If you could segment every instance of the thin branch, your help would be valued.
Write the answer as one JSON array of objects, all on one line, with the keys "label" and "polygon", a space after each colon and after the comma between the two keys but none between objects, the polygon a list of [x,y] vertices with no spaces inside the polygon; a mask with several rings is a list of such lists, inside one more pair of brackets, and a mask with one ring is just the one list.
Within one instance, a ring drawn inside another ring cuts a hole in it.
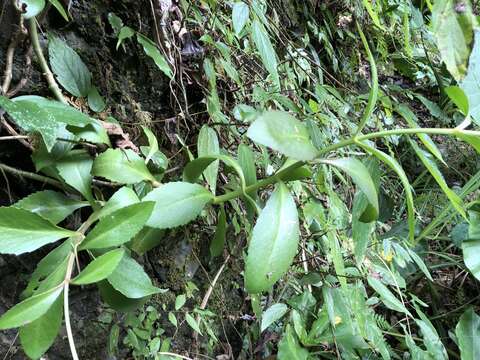
[{"label": "thin branch", "polygon": [[0,169],[19,177],[24,177],[51,185],[61,189],[65,189],[61,182],[58,181],[48,177],[33,173],[22,170],[17,169],[4,164],[0,163]]}]

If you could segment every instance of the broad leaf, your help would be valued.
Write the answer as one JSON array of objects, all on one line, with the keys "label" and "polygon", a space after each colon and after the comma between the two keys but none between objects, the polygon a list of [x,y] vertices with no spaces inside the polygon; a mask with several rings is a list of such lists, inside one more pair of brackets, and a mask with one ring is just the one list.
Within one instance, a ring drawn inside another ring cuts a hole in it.
[{"label": "broad leaf", "polygon": [[290,324],[286,328],[280,341],[278,345],[278,360],[307,360],[309,357],[309,353],[307,349],[301,347]]},{"label": "broad leaf", "polygon": [[369,275],[368,280],[368,284],[379,294],[381,299],[386,306],[390,309],[410,315],[410,313],[405,307],[401,301],[397,299],[389,289],[379,280]]},{"label": "broad leaf", "polygon": [[[460,86],[468,99],[467,108],[469,107],[470,114],[474,122],[478,125],[480,125],[480,80],[479,76],[480,72],[480,31],[476,30],[475,33],[475,39],[473,48],[469,59],[467,75],[461,83]],[[466,116],[468,113],[463,112]]]},{"label": "broad leaf", "polygon": [[188,313],[186,313],[185,316],[185,318],[188,324],[193,330],[201,335],[202,335],[201,328],[200,330],[199,324],[195,319],[195,318]]},{"label": "broad leaf", "polygon": [[181,294],[177,296],[175,300],[175,310],[177,311],[181,309],[186,302],[186,296],[185,294]]},{"label": "broad leaf", "polygon": [[165,231],[163,229],[159,229],[148,227],[144,227],[131,241],[128,246],[135,252],[139,255],[144,255],[148,251],[152,249],[160,244],[164,236]]},{"label": "broad leaf", "polygon": [[[469,114],[469,101],[467,96],[464,91],[460,87],[456,86],[449,86],[445,88],[445,92],[462,113],[466,116]],[[472,55],[470,56],[469,69],[473,66],[475,62],[473,57],[479,55],[472,52]],[[470,69],[466,78],[463,82],[463,87],[472,79],[469,77]],[[478,88],[479,84],[478,85],[475,80],[475,84],[469,84],[474,85]],[[473,95],[474,91],[472,92],[470,88],[470,94]]]},{"label": "broad leaf", "polygon": [[469,307],[462,315],[455,329],[455,333],[457,338],[462,360],[475,360],[479,358],[480,354],[480,318],[474,311],[472,307]]},{"label": "broad leaf", "polygon": [[78,191],[92,204],[94,200],[91,187],[92,176],[90,175],[93,161],[88,154],[80,150],[74,150],[67,156],[58,161],[56,165],[60,175],[64,181]]},{"label": "broad leaf", "polygon": [[98,283],[97,284],[102,300],[105,302],[116,311],[123,312],[130,312],[135,310],[141,307],[149,298],[149,296],[136,299],[126,297],[120,292],[116,290],[112,286],[107,280],[105,280]]},{"label": "broad leaf", "polygon": [[125,253],[125,249],[115,249],[104,254],[94,260],[76,277],[71,281],[72,284],[79,285],[84,285],[98,282],[110,276],[117,267]]},{"label": "broad leaf", "polygon": [[271,324],[283,317],[288,310],[288,308],[285,304],[281,303],[276,303],[269,307],[262,315],[261,326],[260,331],[262,332],[268,328]]},{"label": "broad leaf", "polygon": [[279,183],[261,213],[253,230],[252,237],[249,245],[245,268],[245,286],[248,292],[253,294],[269,290],[275,282],[279,280],[287,271],[292,262],[297,250],[299,238],[299,223],[297,209],[294,200],[286,187],[283,183]]},{"label": "broad leaf", "polygon": [[141,230],[150,216],[154,206],[153,202],[140,202],[120,209],[102,218],[100,221],[81,243],[80,249],[93,249],[106,248],[120,245],[129,241]]},{"label": "broad leaf", "polygon": [[[220,150],[218,137],[216,132],[211,128],[205,125],[201,129],[198,138],[197,145],[198,157],[204,157],[210,155],[216,155],[220,154]],[[203,174],[213,194],[215,195],[216,189],[218,170],[220,161],[216,160],[209,165],[203,172]]]},{"label": "broad leaf", "polygon": [[181,182],[170,182],[155,189],[145,196],[142,201],[155,201],[155,206],[152,215],[145,225],[161,229],[174,227],[186,224],[196,218],[200,213],[206,204],[212,200],[213,196],[210,192],[200,185]]},{"label": "broad leaf", "polygon": [[113,273],[107,278],[109,283],[118,291],[127,297],[136,299],[145,297],[157,293],[162,292],[162,290],[153,286],[150,279],[141,266],[134,260],[125,254]]},{"label": "broad leaf", "polygon": [[76,210],[89,205],[87,202],[80,201],[72,199],[61,193],[49,190],[34,193],[12,205],[12,206],[26,210],[37,214],[50,221],[55,224],[59,223]]},{"label": "broad leaf", "polygon": [[56,241],[63,238],[75,235],[75,232],[57,227],[47,220],[38,215],[25,210],[12,207],[0,207],[0,253],[7,254],[13,254],[18,255],[27,252],[31,252],[45,245]]},{"label": "broad leaf", "polygon": [[23,326],[34,321],[46,313],[55,302],[62,292],[64,287],[58,287],[37,295],[35,295],[21,302],[10,309],[0,317],[0,330],[8,329]]},{"label": "broad leaf", "polygon": [[473,25],[476,20],[473,16],[469,2],[463,2],[463,11],[456,11],[457,2],[453,0],[436,0],[432,10],[432,25],[438,48],[441,56],[448,70],[457,81],[461,80],[465,74],[467,67],[467,63],[470,51],[470,46],[473,36]]},{"label": "broad leaf", "polygon": [[36,16],[41,13],[45,6],[45,0],[22,0],[17,3],[19,8],[21,9],[25,9],[25,12],[21,14],[25,19],[29,19]]},{"label": "broad leaf", "polygon": [[59,83],[71,94],[78,97],[87,97],[92,85],[91,74],[87,67],[78,54],[61,39],[50,34],[48,47],[50,64],[53,72],[56,76]]},{"label": "broad leaf", "polygon": [[61,328],[63,315],[63,296],[59,296],[47,312],[34,321],[20,328],[19,335],[23,350],[31,359],[39,359],[53,344]]},{"label": "broad leaf", "polygon": [[88,92],[87,97],[88,95],[88,104],[91,110],[95,112],[100,112],[104,110],[106,106],[106,104],[103,98],[100,94],[96,86],[91,86],[91,87]]},{"label": "broad leaf", "polygon": [[101,219],[115,211],[133,204],[140,202],[140,200],[134,191],[130,188],[126,187],[122,187],[114,193],[99,212],[98,214],[98,218]]},{"label": "broad leaf", "polygon": [[345,158],[341,159],[322,160],[322,162],[339,168],[347,173],[366,196],[371,206],[370,211],[366,214],[361,216],[360,220],[364,222],[371,222],[378,218],[379,211],[378,196],[376,187],[368,170],[362,162],[354,158]]},{"label": "broad leaf", "polygon": [[152,58],[159,70],[161,70],[164,74],[170,78],[172,78],[173,74],[171,69],[168,63],[165,58],[160,52],[155,43],[143,35],[137,33],[137,40],[143,47],[145,54]]},{"label": "broad leaf", "polygon": [[134,184],[143,181],[156,181],[152,174],[149,171],[143,159],[137,154],[131,150],[109,149],[98,156],[94,161],[92,171],[92,175],[103,177],[112,181],[127,184]]},{"label": "broad leaf", "polygon": [[318,152],[311,142],[309,136],[306,126],[291,115],[285,112],[279,111],[267,111],[258,116],[256,120],[251,124],[247,132],[247,136],[255,142],[269,147],[287,156],[297,160],[311,160],[315,158]]},{"label": "broad leaf", "polygon": [[469,211],[470,222],[468,232],[468,239],[464,240],[461,245],[462,246],[464,262],[466,266],[475,277],[478,280],[480,280],[480,259],[479,255],[480,249],[480,213],[476,211]]},{"label": "broad leaf", "polygon": [[226,236],[226,228],[227,230],[226,221],[226,215],[225,210],[223,204],[219,207],[218,218],[215,234],[210,244],[210,253],[212,257],[216,257],[222,254],[224,248]]},{"label": "broad leaf", "polygon": [[273,82],[279,87],[280,83],[279,76],[277,68],[278,67],[277,56],[272,44],[269,36],[266,30],[259,20],[255,19],[253,22],[251,35],[256,47],[258,51],[263,64],[272,77]]},{"label": "broad leaf", "polygon": [[249,18],[249,9],[248,5],[241,1],[239,1],[234,3],[232,13],[232,20],[233,28],[235,32],[236,35],[239,36],[246,24]]}]

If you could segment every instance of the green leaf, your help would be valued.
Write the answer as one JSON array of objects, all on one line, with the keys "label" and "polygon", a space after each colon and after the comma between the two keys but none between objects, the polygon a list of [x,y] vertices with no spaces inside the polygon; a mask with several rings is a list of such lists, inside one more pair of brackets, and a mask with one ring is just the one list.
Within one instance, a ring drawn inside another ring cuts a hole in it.
[{"label": "green leaf", "polygon": [[216,257],[221,255],[223,251],[225,245],[226,233],[227,226],[226,225],[226,215],[225,210],[223,204],[221,204],[219,209],[218,216],[218,220],[216,229],[214,237],[210,244],[210,253],[212,257]]},{"label": "green leaf", "polygon": [[374,208],[368,214],[361,217],[360,220],[368,223],[378,218],[379,211],[378,196],[376,187],[368,170],[362,162],[354,158],[341,158],[343,159],[321,160],[322,163],[325,163],[339,168],[347,173],[366,196],[370,204]]},{"label": "green leaf", "polygon": [[244,144],[240,144],[238,150],[238,162],[242,169],[247,187],[257,182],[257,178],[254,154],[250,147]]},{"label": "green leaf", "polygon": [[59,0],[48,0],[57,10],[65,20],[66,21],[68,22],[69,20],[68,15],[63,6],[60,2]]},{"label": "green leaf", "polygon": [[141,298],[136,299],[132,299],[125,296],[120,292],[114,289],[107,280],[105,280],[98,283],[97,284],[102,300],[115,310],[121,312],[130,312],[135,310],[142,306],[149,298],[149,296]]},{"label": "green leaf", "polygon": [[480,213],[475,211],[470,211],[469,214],[470,222],[468,230],[468,239],[464,240],[461,245],[462,246],[464,262],[466,266],[474,276],[478,280],[480,280],[480,258],[478,255],[480,251]]},{"label": "green leaf", "polygon": [[113,273],[107,278],[109,283],[113,286],[113,288],[127,297],[136,299],[145,297],[157,293],[162,292],[162,290],[153,286],[151,280],[138,263],[130,257],[126,255],[124,255]]},{"label": "green leaf", "polygon": [[238,163],[235,159],[227,155],[216,155],[212,154],[206,156],[200,157],[190,162],[186,165],[184,169],[183,176],[184,180],[192,183],[196,182],[204,171],[214,162],[220,160],[235,170],[239,177],[242,187],[246,186],[245,184],[245,180],[242,169]]},{"label": "green leaf", "polygon": [[371,0],[362,0],[362,2],[364,6],[371,18],[373,22],[376,26],[382,30],[384,30],[384,27],[382,26],[377,13],[375,9],[373,7],[371,3]]},{"label": "green leaf", "polygon": [[185,313],[185,318],[188,324],[193,330],[201,335],[202,335],[199,325],[193,316],[192,317],[189,313]]},{"label": "green leaf", "polygon": [[76,97],[87,97],[92,85],[91,74],[87,67],[78,54],[61,39],[53,35],[49,35],[49,45],[48,47],[50,64],[53,72],[56,76],[56,78],[63,88]]},{"label": "green leaf", "polygon": [[13,254],[18,255],[27,252],[31,252],[45,245],[66,237],[76,235],[75,232],[55,226],[49,221],[38,215],[25,210],[12,207],[0,207],[0,253],[7,254]]},{"label": "green leaf", "polygon": [[[220,149],[217,134],[214,130],[206,125],[201,128],[198,138],[197,145],[198,157],[204,157],[210,155],[216,155],[220,154]],[[219,162],[218,160],[211,163],[203,172],[206,180],[209,185],[211,191],[215,196]]]},{"label": "green leaf", "polygon": [[177,296],[175,302],[175,310],[177,311],[183,307],[183,306],[186,302],[186,296],[185,294],[181,294]]},{"label": "green leaf", "polygon": [[272,77],[273,82],[279,87],[280,83],[277,67],[278,67],[277,56],[274,49],[267,32],[263,25],[258,21],[260,20],[254,19],[252,26],[252,31],[251,33],[252,39],[258,51],[263,64]]},{"label": "green leaf", "polygon": [[358,142],[358,145],[365,149],[368,152],[376,157],[382,162],[388,165],[399,177],[401,181],[405,191],[405,196],[407,205],[408,219],[409,233],[409,237],[410,241],[414,241],[415,231],[415,219],[414,204],[412,190],[411,186],[405,172],[399,163],[393,158],[389,155],[381,151],[376,149],[365,142]]},{"label": "green leaf", "polygon": [[59,296],[47,312],[34,321],[20,328],[19,332],[20,342],[25,353],[32,359],[39,359],[53,344],[61,328],[63,315],[63,296]]},{"label": "green leaf", "polygon": [[152,249],[160,244],[164,236],[165,231],[162,229],[157,229],[148,227],[144,227],[132,240],[129,245],[130,248],[139,255],[144,255],[148,251]]},{"label": "green leaf", "polygon": [[17,6],[21,9],[25,9],[25,11],[22,15],[25,19],[29,19],[36,16],[41,13],[45,6],[45,0],[21,0]]},{"label": "green leaf", "polygon": [[118,17],[115,13],[111,12],[109,13],[108,14],[108,20],[115,34],[117,35],[120,31],[124,24],[123,23],[122,19]]},{"label": "green leaf", "polygon": [[88,154],[80,150],[73,150],[68,156],[64,157],[59,161],[57,162],[56,167],[60,175],[64,181],[82,194],[90,203],[94,202],[91,186],[92,176],[90,175],[93,161]]},{"label": "green leaf", "polygon": [[309,354],[308,350],[300,346],[298,341],[290,324],[288,324],[284,333],[278,345],[278,360],[306,360],[309,358]]},{"label": "green leaf", "polygon": [[462,315],[455,329],[455,334],[457,338],[462,360],[476,360],[480,353],[480,343],[478,340],[480,337],[480,317],[474,312],[473,307],[469,307]]},{"label": "green leaf", "polygon": [[444,178],[442,174],[438,168],[435,162],[431,157],[431,154],[427,152],[422,149],[413,141],[409,139],[411,145],[417,155],[445,194],[456,210],[466,219],[466,211],[465,213],[463,202],[459,196],[450,189]]},{"label": "green leaf", "polygon": [[[445,88],[445,92],[452,101],[466,117],[469,113],[469,101],[467,96],[464,91],[460,87],[456,86],[449,86]],[[463,83],[465,86],[465,81],[466,81],[468,77],[468,73],[467,72],[467,77]],[[469,67],[473,65],[470,61],[469,66]],[[471,61],[473,60],[471,55]]]},{"label": "green leaf", "polygon": [[276,303],[271,306],[262,314],[261,325],[260,331],[262,332],[268,328],[271,324],[283,317],[288,310],[288,306],[282,303]]},{"label": "green leaf", "polygon": [[183,182],[170,182],[155,189],[146,195],[142,201],[155,201],[155,206],[152,214],[146,225],[152,227],[161,229],[170,228],[183,225],[195,219],[200,213],[206,204],[212,200],[213,196],[210,192],[200,185]]},{"label": "green leaf", "polygon": [[[480,125],[480,79],[477,77],[480,72],[480,31],[476,30],[475,33],[475,39],[472,51],[469,59],[467,75],[461,83],[460,88],[468,98],[467,105],[467,110],[469,105],[470,114],[474,122],[478,125]],[[463,113],[467,116],[468,111]],[[465,102],[465,100],[458,100],[460,101]],[[461,107],[455,102],[459,108]]]},{"label": "green leaf", "polygon": [[8,329],[23,326],[34,321],[46,313],[63,291],[63,287],[58,287],[53,289],[31,297],[21,302],[10,309],[0,317],[0,330]]},{"label": "green leaf", "polygon": [[275,282],[281,278],[287,271],[292,262],[297,250],[299,238],[299,223],[297,209],[294,201],[287,188],[283,183],[279,183],[276,189],[272,194],[261,213],[253,230],[252,237],[249,245],[245,268],[245,287],[249,293],[254,294],[269,290]]},{"label": "green leaf", "polygon": [[72,199],[61,193],[49,190],[45,190],[34,193],[12,205],[12,206],[26,210],[39,215],[55,224],[59,223],[76,210],[89,205],[88,203]]},{"label": "green leaf", "polygon": [[249,9],[248,5],[241,1],[234,3],[232,13],[232,22],[234,31],[237,36],[238,37],[242,31],[248,21],[249,17]]},{"label": "green leaf", "polygon": [[135,35],[135,31],[131,28],[127,26],[122,26],[118,34],[118,40],[116,46],[117,51],[119,47],[125,40],[130,38],[134,36]]},{"label": "green leaf", "polygon": [[474,19],[470,5],[467,1],[463,3],[464,10],[456,12],[455,8],[457,2],[453,0],[436,0],[432,10],[432,28],[435,36],[438,49],[443,60],[448,70],[453,76],[458,81],[462,79],[467,69],[466,65],[468,60],[473,34]]},{"label": "green leaf", "polygon": [[368,284],[379,294],[382,301],[388,308],[395,311],[404,313],[410,315],[410,313],[405,307],[402,302],[398,300],[388,288],[379,280],[369,275],[368,280]]},{"label": "green leaf", "polygon": [[98,214],[98,219],[101,219],[115,211],[133,204],[140,202],[140,200],[135,192],[130,188],[124,186],[115,192],[105,204]]},{"label": "green leaf", "polygon": [[58,136],[66,124],[83,127],[92,122],[89,117],[69,106],[56,101],[48,100],[38,96],[22,96],[11,100],[7,98],[0,96],[0,106],[10,115],[17,125],[25,131],[35,133],[41,134],[48,151],[52,150]]},{"label": "green leaf", "polygon": [[[395,107],[395,111],[405,119],[410,127],[415,128],[419,128],[418,121],[416,116],[407,105],[403,104],[398,105],[400,106]],[[446,164],[439,149],[427,134],[417,134],[417,136],[428,150],[440,161],[445,165]]]},{"label": "green leaf", "polygon": [[77,285],[84,285],[98,282],[110,276],[117,267],[125,253],[125,249],[116,249],[111,251],[110,251],[92,261],[84,270],[82,270],[80,274],[71,281],[72,284]]},{"label": "green leaf", "polygon": [[141,126],[144,132],[147,137],[149,145],[149,150],[147,155],[145,159],[145,164],[147,164],[154,155],[155,153],[159,151],[159,148],[157,139],[155,135],[150,129],[145,126]]},{"label": "green leaf", "polygon": [[95,176],[100,176],[115,182],[127,184],[133,184],[144,181],[156,181],[152,174],[149,171],[143,159],[137,154],[131,150],[109,149],[98,156],[93,163],[92,174]]},{"label": "green leaf", "polygon": [[306,126],[291,115],[285,112],[279,111],[267,111],[258,116],[256,120],[251,124],[247,132],[247,136],[255,142],[273,149],[287,156],[297,160],[311,160],[315,158],[318,152],[311,142],[309,136]]},{"label": "green leaf", "polygon": [[91,110],[95,112],[100,112],[104,110],[106,106],[106,104],[103,98],[100,94],[96,86],[91,86],[90,90],[88,92],[88,104]]},{"label": "green leaf", "polygon": [[152,58],[159,69],[169,78],[173,78],[173,74],[171,69],[168,63],[165,58],[160,52],[155,43],[143,35],[137,33],[137,40],[143,47],[145,54]]},{"label": "green leaf", "polygon": [[375,225],[373,222],[368,223],[360,221],[360,219],[364,213],[369,204],[368,200],[364,194],[358,191],[355,196],[353,201],[352,212],[352,238],[354,245],[354,253],[357,264],[360,267],[364,259],[369,243],[370,235]]},{"label": "green leaf", "polygon": [[97,249],[117,246],[127,242],[137,234],[143,227],[149,218],[154,207],[154,202],[141,202],[120,209],[102,218],[92,231],[88,233],[87,237],[83,240],[80,246],[80,250],[89,249]]}]

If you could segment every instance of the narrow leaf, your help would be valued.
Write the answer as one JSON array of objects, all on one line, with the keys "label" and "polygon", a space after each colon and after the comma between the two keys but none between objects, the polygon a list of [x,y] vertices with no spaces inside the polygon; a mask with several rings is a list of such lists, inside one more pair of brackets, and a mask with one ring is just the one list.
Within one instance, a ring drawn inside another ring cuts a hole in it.
[{"label": "narrow leaf", "polygon": [[233,28],[235,32],[236,35],[239,36],[246,24],[248,20],[249,16],[249,9],[248,5],[241,1],[234,3],[232,13],[232,20]]},{"label": "narrow leaf", "polygon": [[152,58],[159,70],[161,70],[164,74],[170,78],[172,78],[173,74],[171,69],[168,63],[165,58],[160,52],[155,43],[143,35],[137,33],[137,40],[143,47],[145,54]]},{"label": "narrow leaf", "polygon": [[149,164],[148,163],[152,157],[159,149],[157,138],[151,130],[145,126],[141,126],[144,132],[147,137],[149,145],[149,150],[147,155],[145,159],[145,164]]},{"label": "narrow leaf", "polygon": [[[198,138],[197,145],[198,157],[204,157],[210,155],[219,155],[220,151],[219,142],[217,134],[213,129],[205,125],[201,129]],[[211,163],[203,172],[203,174],[214,196],[216,191],[216,187],[218,172],[219,162],[218,160]]]},{"label": "narrow leaf", "polygon": [[98,282],[108,277],[117,267],[125,253],[124,249],[116,249],[111,251],[110,251],[92,261],[80,274],[71,281],[72,284],[77,285],[84,285]]},{"label": "narrow leaf", "polygon": [[216,257],[222,254],[225,245],[226,233],[226,215],[225,210],[223,204],[219,208],[218,216],[218,220],[216,229],[214,237],[211,242],[210,247],[210,253],[212,257]]},{"label": "narrow leaf", "polygon": [[279,87],[280,83],[277,67],[278,67],[277,56],[274,49],[269,36],[266,30],[259,20],[255,19],[252,25],[252,31],[251,35],[256,47],[258,51],[263,64],[272,77],[273,82]]}]

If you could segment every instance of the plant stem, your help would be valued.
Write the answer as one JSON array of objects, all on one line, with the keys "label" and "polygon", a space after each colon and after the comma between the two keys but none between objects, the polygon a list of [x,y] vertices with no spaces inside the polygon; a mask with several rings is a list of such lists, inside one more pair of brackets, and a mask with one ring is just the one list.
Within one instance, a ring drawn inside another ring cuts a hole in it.
[{"label": "plant stem", "polygon": [[[396,135],[412,135],[422,133],[422,134],[443,135],[451,135],[455,136],[462,135],[468,135],[478,137],[480,137],[480,131],[439,128],[409,128],[405,129],[400,129],[386,130],[363,135],[354,136],[350,138],[342,140],[336,143],[319,150],[316,156],[317,160],[320,156],[347,146],[353,145],[358,141],[366,140],[391,136]],[[304,161],[297,161],[280,172],[263,179],[245,188],[245,192],[250,192],[275,183],[281,181],[282,177],[288,174],[292,171],[306,164]],[[213,204],[219,204],[236,198],[242,195],[244,191],[240,188],[235,190],[214,198]]]},{"label": "plant stem", "polygon": [[53,94],[57,99],[59,101],[65,104],[68,104],[62,93],[56,81],[52,72],[49,67],[47,62],[43,54],[39,41],[37,29],[36,18],[34,17],[29,20],[29,31],[32,44],[34,50],[41,67],[44,75],[49,85],[49,87]]},{"label": "plant stem", "polygon": [[48,177],[33,173],[17,169],[4,164],[0,163],[0,169],[17,176],[39,181],[56,187],[62,189],[64,188],[62,184],[58,181]]}]

